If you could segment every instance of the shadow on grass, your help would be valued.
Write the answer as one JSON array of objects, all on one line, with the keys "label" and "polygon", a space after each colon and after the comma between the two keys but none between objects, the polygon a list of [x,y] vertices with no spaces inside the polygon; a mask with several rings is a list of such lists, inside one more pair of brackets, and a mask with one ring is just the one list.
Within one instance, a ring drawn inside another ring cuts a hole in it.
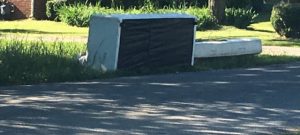
[{"label": "shadow on grass", "polygon": [[[147,67],[127,70],[119,70],[115,72],[102,73],[99,71],[95,71],[87,67],[80,65],[77,60],[73,57],[65,56],[67,52],[58,52],[58,54],[52,54],[42,49],[37,49],[33,48],[29,53],[24,52],[23,48],[19,49],[11,48],[4,51],[0,49],[0,85],[17,84],[29,84],[49,82],[82,81],[80,80],[100,79],[125,76],[136,76],[156,74],[160,74],[184,72],[191,72],[209,70],[222,69],[241,68],[259,66],[291,62],[300,60],[300,57],[284,56],[251,55],[235,56],[229,57],[209,58],[195,59],[195,66],[174,66],[170,67],[148,68]],[[37,50],[39,51],[32,51]]]},{"label": "shadow on grass", "polygon": [[32,34],[76,34],[78,33],[70,32],[54,32],[44,31],[40,31],[29,29],[0,29],[0,32],[5,33],[17,33]]},{"label": "shadow on grass", "polygon": [[271,11],[266,11],[268,12],[259,13],[259,15],[254,19],[254,23],[265,22],[269,22],[271,17]]},{"label": "shadow on grass", "polygon": [[8,87],[0,87],[0,120],[0,134],[28,134],[32,135],[47,134],[228,134],[232,135],[249,134],[283,134],[288,127],[300,126],[299,85],[300,72],[299,63],[290,65],[265,67],[223,71],[205,72],[177,74],[172,74],[161,76],[142,76],[128,77],[98,81],[75,82],[51,84],[18,86]]},{"label": "shadow on grass", "polygon": [[252,31],[260,32],[269,33],[276,33],[276,32],[268,30],[255,29],[250,27],[249,27],[245,30]]},{"label": "shadow on grass", "polygon": [[300,47],[300,39],[272,39],[270,40],[265,40],[264,43],[266,45],[272,45],[287,46],[296,46]]},{"label": "shadow on grass", "polygon": [[218,30],[222,29],[223,26],[221,25],[214,25],[216,26],[212,26],[205,28],[197,28],[197,31],[201,31],[212,30]]},{"label": "shadow on grass", "polygon": [[201,58],[195,59],[195,63],[194,66],[174,66],[170,67],[148,68],[140,68],[128,70],[117,70],[119,71],[103,74],[102,74],[100,78],[111,78],[115,77],[134,76],[154,75],[171,73],[190,72],[195,72],[211,70],[229,69],[240,68],[246,68],[276,64],[281,64],[293,62],[300,61],[300,57],[294,56],[281,56],[259,55],[242,55],[240,56],[216,57],[217,58]]}]

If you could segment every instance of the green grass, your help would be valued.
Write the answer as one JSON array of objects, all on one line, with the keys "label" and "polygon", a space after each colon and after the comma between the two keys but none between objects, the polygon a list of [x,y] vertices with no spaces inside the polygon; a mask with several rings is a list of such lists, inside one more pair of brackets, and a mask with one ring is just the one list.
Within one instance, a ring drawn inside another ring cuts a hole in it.
[{"label": "green grass", "polygon": [[300,135],[300,130],[296,130],[298,131],[294,131],[283,135]]},{"label": "green grass", "polygon": [[[104,74],[80,65],[76,60],[76,55],[86,50],[86,45],[82,43],[58,42],[44,42],[41,40],[35,41],[13,40],[7,40],[3,39],[3,36],[13,36],[17,38],[21,35],[29,38],[32,37],[60,37],[87,38],[88,28],[81,28],[69,26],[63,23],[48,21],[26,20],[18,20],[16,21],[0,21],[0,51],[0,85],[15,84],[27,84],[49,82],[74,81],[93,79],[98,79],[112,77],[138,75],[155,74],[181,72],[200,71],[206,70],[221,69],[240,68],[260,66],[298,61],[300,61],[300,57],[288,56],[252,55],[229,57],[201,59],[197,59],[194,67],[170,67],[155,69],[151,69],[143,68],[132,71],[128,70],[123,70]],[[197,31],[197,39],[204,40],[215,40],[240,37],[256,37],[262,39],[264,45],[274,45],[300,47],[300,40],[284,39],[277,35],[271,25],[267,20],[269,16],[265,16],[257,20],[257,23],[251,25],[248,30],[239,29],[229,26],[224,26],[219,30]]]},{"label": "green grass", "polygon": [[298,39],[286,39],[279,36],[275,31],[272,26],[270,22],[261,22],[253,24],[248,28],[250,29],[238,29],[234,27],[230,26],[224,26],[220,29],[216,30],[200,31],[198,31],[196,36],[198,40],[216,40],[232,38],[245,37],[253,37],[262,39],[263,45],[287,46],[300,47],[300,40]]},{"label": "green grass", "polygon": [[250,67],[263,66],[275,64],[281,64],[291,62],[299,61],[300,59],[300,57],[292,56],[287,56],[281,55],[281,56],[261,55],[246,55],[242,56],[237,56],[223,57],[213,58],[199,59],[196,61],[196,65],[194,66],[194,70],[202,70],[223,69],[242,68],[246,68]]},{"label": "green grass", "polygon": [[118,71],[111,75],[115,77],[118,76],[128,76],[139,75],[160,74],[170,73],[187,72],[194,72],[212,70],[228,69],[241,68],[246,68],[253,67],[270,65],[275,64],[281,64],[293,62],[300,61],[300,57],[290,56],[281,56],[259,55],[245,55],[243,56],[236,56],[226,57],[212,58],[196,59],[195,64],[194,66],[188,66],[190,67],[183,66],[165,67],[153,69],[153,68],[150,69],[146,68],[136,69],[135,71],[131,71],[125,70]]},{"label": "green grass", "polygon": [[18,34],[34,36],[42,36],[40,35],[49,36],[59,36],[63,35],[66,36],[87,36],[88,30],[88,28],[85,28],[73,27],[61,22],[48,21],[42,20],[36,20],[26,19],[26,20],[6,21],[0,21],[0,32],[2,35],[13,34]]},{"label": "green grass", "polygon": [[[41,21],[33,20],[27,19],[29,20],[5,21],[0,21],[0,37],[6,36],[10,36],[14,37],[15,36],[29,38],[27,39],[33,38],[37,39],[39,37],[47,38],[51,40],[56,38],[63,39],[63,38],[68,39],[73,38],[77,39],[81,38],[85,40],[88,35],[88,28],[82,28],[69,26],[65,24],[60,22],[46,21]],[[285,39],[279,36],[274,30],[270,22],[264,19],[262,20],[266,22],[260,22],[253,24],[247,29],[238,29],[234,27],[230,26],[224,26],[217,30],[198,31],[196,37],[199,40],[215,40],[232,38],[245,37],[254,37],[262,39],[263,45],[267,45],[286,46],[300,47],[300,39]]]},{"label": "green grass", "polygon": [[229,57],[202,59],[197,59],[194,67],[183,67],[181,66],[160,68],[156,69],[142,68],[134,70],[121,70],[116,72],[106,73],[104,74],[99,71],[96,71],[81,65],[77,62],[76,57],[79,53],[85,51],[85,45],[81,43],[55,42],[29,41],[14,41],[0,40],[0,85],[17,84],[28,84],[50,82],[79,81],[93,79],[97,79],[113,77],[138,75],[155,74],[167,73],[184,72],[199,71],[217,69],[225,69],[247,67],[251,67],[299,61],[300,57],[286,56],[253,55]]},{"label": "green grass", "polygon": [[27,41],[10,41],[0,40],[0,85],[7,84],[23,84],[38,83],[47,82],[68,81],[72,81],[88,79],[99,74],[96,72],[80,65],[76,60],[76,55],[81,52],[85,50],[85,45],[76,43],[57,42],[49,43],[38,41],[31,42]]}]

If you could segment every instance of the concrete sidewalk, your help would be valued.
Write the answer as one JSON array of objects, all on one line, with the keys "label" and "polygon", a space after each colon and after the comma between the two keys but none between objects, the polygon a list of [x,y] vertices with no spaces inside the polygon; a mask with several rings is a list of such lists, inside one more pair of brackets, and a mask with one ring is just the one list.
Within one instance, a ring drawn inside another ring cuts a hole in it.
[{"label": "concrete sidewalk", "polygon": [[0,134],[11,135],[19,134],[22,135],[60,134],[64,135],[69,134],[178,134],[226,134],[230,135],[249,134],[278,134],[285,133],[287,130],[300,127],[300,63],[293,63],[291,64],[256,68],[187,73],[134,77],[128,77],[97,81],[62,83],[22,86],[0,87]]}]

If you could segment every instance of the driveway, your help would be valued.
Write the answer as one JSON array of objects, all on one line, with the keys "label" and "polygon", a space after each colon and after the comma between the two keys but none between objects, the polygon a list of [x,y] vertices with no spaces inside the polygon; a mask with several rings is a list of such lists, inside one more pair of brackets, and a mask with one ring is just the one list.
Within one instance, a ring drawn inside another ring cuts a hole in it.
[{"label": "driveway", "polygon": [[164,135],[167,134],[228,134],[232,135],[247,134],[280,134],[292,129],[300,127],[300,63],[291,63],[293,64],[278,65],[256,68],[212,71],[191,73],[184,73],[161,75],[117,78],[97,81],[62,83],[20,86],[0,87],[0,134],[11,135],[60,134],[64,135],[69,134],[160,134]]}]

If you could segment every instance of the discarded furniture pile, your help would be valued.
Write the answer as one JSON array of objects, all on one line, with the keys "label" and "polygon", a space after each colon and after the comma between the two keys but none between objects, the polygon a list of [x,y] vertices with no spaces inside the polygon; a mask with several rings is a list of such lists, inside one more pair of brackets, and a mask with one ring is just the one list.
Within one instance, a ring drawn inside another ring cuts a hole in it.
[{"label": "discarded furniture pile", "polygon": [[229,40],[215,41],[195,42],[196,28],[196,19],[192,16],[184,14],[140,14],[138,15],[113,15],[109,16],[95,15],[91,16],[89,31],[87,55],[82,57],[88,66],[98,70],[107,71],[113,71],[119,69],[131,69],[145,67],[152,68],[181,65],[188,65],[193,66],[195,57],[196,58],[219,57],[252,54],[259,54],[262,50],[261,40],[253,38],[231,39]]}]

